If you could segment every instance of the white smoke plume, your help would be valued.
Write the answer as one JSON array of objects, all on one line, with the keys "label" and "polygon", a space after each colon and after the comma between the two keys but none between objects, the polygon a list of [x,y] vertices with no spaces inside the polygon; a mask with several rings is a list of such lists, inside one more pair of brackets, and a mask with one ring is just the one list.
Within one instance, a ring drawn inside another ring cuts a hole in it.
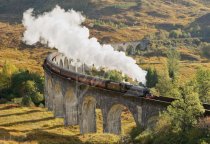
[{"label": "white smoke plume", "polygon": [[136,80],[140,82],[145,83],[146,71],[143,70],[137,65],[135,60],[130,57],[126,56],[124,52],[115,51],[111,45],[102,45],[98,42],[96,38],[90,38],[89,29],[81,25],[85,20],[81,13],[71,10],[66,11],[58,6],[56,6],[51,12],[47,12],[41,15],[37,16],[33,16],[33,9],[30,9],[24,12],[23,17],[23,24],[26,29],[24,33],[23,41],[30,45],[36,44],[38,42],[45,44],[52,48],[57,48],[59,52],[64,53],[68,58],[78,59],[82,62],[84,62],[88,65],[93,65],[93,64],[97,67],[105,67],[111,70],[118,70]]}]

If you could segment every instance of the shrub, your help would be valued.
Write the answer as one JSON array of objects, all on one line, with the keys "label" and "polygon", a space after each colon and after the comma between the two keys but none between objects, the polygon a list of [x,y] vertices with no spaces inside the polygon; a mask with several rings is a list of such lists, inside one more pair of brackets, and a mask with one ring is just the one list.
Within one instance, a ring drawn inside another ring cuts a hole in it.
[{"label": "shrub", "polygon": [[24,106],[34,106],[34,104],[30,96],[24,96],[22,99],[21,105],[22,104]]},{"label": "shrub", "polygon": [[41,102],[45,101],[44,100],[44,98],[43,94],[42,94],[39,92],[35,92],[34,95],[33,93],[31,97],[33,102],[38,106],[42,103]]},{"label": "shrub", "polygon": [[21,105],[22,103],[22,99],[24,98],[16,98],[12,99],[12,101],[13,103]]},{"label": "shrub", "polygon": [[210,59],[210,45],[205,45],[205,46],[201,48],[202,53],[206,58]]},{"label": "shrub", "polygon": [[35,73],[32,73],[26,70],[20,70],[20,71],[14,74],[11,79],[12,83],[11,88],[12,88],[14,93],[18,96],[21,97],[23,95],[24,85],[26,82],[27,81],[33,81],[35,84],[35,86],[39,92],[43,93],[44,89],[44,81],[43,77],[42,77],[39,75]]},{"label": "shrub", "polygon": [[35,93],[37,91],[36,86],[34,81],[29,80],[25,82],[24,81],[23,87],[24,91],[24,95],[31,95]]},{"label": "shrub", "polygon": [[144,131],[136,137],[134,141],[137,143],[146,144],[151,143],[152,139],[152,132],[148,130]]},{"label": "shrub", "polygon": [[23,84],[24,94],[23,92],[23,97],[30,97],[33,103],[37,106],[39,106],[39,105],[44,99],[44,98],[43,94],[39,92],[37,87],[34,81],[29,80],[27,81]]},{"label": "shrub", "polygon": [[41,104],[39,104],[39,107],[44,108],[44,106],[41,102]]},{"label": "shrub", "polygon": [[180,38],[182,36],[182,32],[181,29],[176,29],[178,30],[172,30],[169,35],[170,37],[175,38]]},{"label": "shrub", "polygon": [[0,96],[1,100],[2,98],[7,100],[10,101],[16,98],[23,98],[21,103],[26,106],[34,105],[32,103],[38,104],[37,105],[37,106],[43,101],[44,101],[43,93],[44,89],[44,81],[43,77],[35,73],[32,73],[27,70],[19,70],[13,65],[7,62],[6,61],[1,72],[0,73]]}]

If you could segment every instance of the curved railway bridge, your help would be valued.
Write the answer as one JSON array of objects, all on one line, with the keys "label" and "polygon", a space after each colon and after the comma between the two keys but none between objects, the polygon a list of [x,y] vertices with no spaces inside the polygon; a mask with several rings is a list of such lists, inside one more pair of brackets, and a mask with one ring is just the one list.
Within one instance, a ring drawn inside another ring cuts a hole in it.
[{"label": "curved railway bridge", "polygon": [[[134,118],[136,125],[140,125],[146,127],[150,118],[159,114],[159,112],[165,109],[174,99],[163,97],[157,97],[149,98],[137,96],[131,93],[127,92],[123,92],[112,87],[108,87],[104,85],[110,81],[97,78],[83,74],[82,73],[88,68],[83,65],[77,66],[72,65],[72,60],[68,59],[60,53],[55,52],[49,55],[44,62],[43,66],[45,73],[45,103],[48,110],[54,112],[55,117],[60,117],[64,118],[64,123],[66,126],[71,125],[80,125],[80,133],[92,133],[96,132],[96,114],[95,109],[97,108],[101,109],[102,113],[103,125],[103,132],[108,133],[121,134],[121,115],[122,111],[126,108],[130,111]],[[210,115],[210,105],[204,105],[206,111],[205,115]],[[122,85],[122,83],[118,83],[114,82],[115,85]]]}]

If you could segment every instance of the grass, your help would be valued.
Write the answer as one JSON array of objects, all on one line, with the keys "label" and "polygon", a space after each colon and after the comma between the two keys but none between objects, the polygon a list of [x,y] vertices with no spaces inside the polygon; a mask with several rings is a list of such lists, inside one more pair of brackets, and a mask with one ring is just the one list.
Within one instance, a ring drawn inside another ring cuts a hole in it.
[{"label": "grass", "polygon": [[[192,50],[185,47],[181,47],[183,48],[179,48],[178,50],[181,56],[183,56],[183,60],[182,58],[179,65],[179,70],[180,78],[181,82],[192,79],[195,75],[197,70],[201,67],[202,67],[206,68],[210,70],[210,60],[208,59],[207,59],[201,55],[200,54],[199,50]],[[135,56],[133,57],[136,61],[138,65],[144,69],[146,69],[150,67],[153,68],[155,68],[159,74],[167,70],[167,60],[166,56],[156,56],[156,54],[155,53],[150,56]],[[187,57],[197,57],[197,60],[195,61],[189,60],[191,59]],[[166,51],[164,48],[164,50],[160,49],[160,51]]]},{"label": "grass", "polygon": [[48,55],[50,51],[53,51],[49,49],[40,48],[28,49],[22,50],[11,48],[1,48],[0,46],[0,68],[2,67],[6,60],[7,61],[11,63],[17,67],[17,68],[22,69],[27,69],[30,71],[36,72],[42,74],[43,74],[43,70],[42,65],[44,58]]},{"label": "grass", "polygon": [[128,3],[118,3],[114,5],[112,5],[113,7],[121,9],[128,9],[132,7],[137,6],[137,3],[135,2],[128,2],[130,3],[126,2]]},{"label": "grass", "polygon": [[[210,69],[210,61],[203,62],[201,61],[191,62],[193,61],[181,61],[179,66],[179,70],[180,76],[181,81],[184,81],[192,79],[195,75],[196,71],[201,67],[206,67],[204,68]],[[157,69],[158,73],[160,73],[164,72],[165,69],[166,71],[167,62],[166,57],[154,57],[148,58],[144,57],[138,58],[140,57],[136,57],[137,62],[142,60],[143,58],[143,63],[138,63],[140,66],[141,67],[145,69],[149,67],[151,67]]]},{"label": "grass", "polygon": [[[74,144],[87,143],[117,143],[121,137],[116,135],[108,134],[102,134],[102,118],[100,110],[96,109],[97,115],[97,129],[98,133],[94,134],[87,134],[83,135],[79,134],[79,126],[72,126],[64,127],[63,123],[63,119],[59,118],[54,118],[52,113],[47,111],[43,108],[31,107],[21,107],[17,105],[11,104],[2,104],[0,107],[0,143],[28,143],[39,144],[37,143],[46,144],[50,144],[67,143],[71,144],[76,143]],[[128,111],[124,111],[122,115],[122,122],[124,134],[125,133],[129,132],[131,128],[135,126],[134,120],[133,120],[131,115]]]},{"label": "grass", "polygon": [[[110,144],[119,143],[120,138],[121,136],[114,135],[110,134],[106,134],[102,133],[102,119],[101,112],[98,108],[96,111],[97,115],[97,133],[93,134],[85,134],[83,135],[79,134],[79,126],[72,126],[64,127],[62,118],[54,118],[53,113],[49,112],[44,108],[34,107],[22,107],[18,105],[12,104],[0,104],[0,143],[5,144],[9,143],[14,144],[24,144],[28,143],[35,144],[81,144],[86,143],[91,144],[89,143],[98,144],[105,144],[109,143]],[[122,120],[122,124],[123,134],[130,133],[131,129],[135,127],[135,123],[129,111],[124,110],[121,116]],[[207,118],[205,123],[209,125],[210,120]]]}]

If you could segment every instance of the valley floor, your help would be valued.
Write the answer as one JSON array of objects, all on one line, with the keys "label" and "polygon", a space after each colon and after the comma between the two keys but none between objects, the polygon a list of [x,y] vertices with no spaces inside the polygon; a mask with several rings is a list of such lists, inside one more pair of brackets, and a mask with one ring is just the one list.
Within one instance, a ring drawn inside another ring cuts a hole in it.
[{"label": "valley floor", "polygon": [[[69,144],[92,143],[117,143],[121,137],[116,135],[106,134],[102,133],[102,119],[100,111],[96,109],[97,115],[97,128],[98,134],[87,134],[83,135],[79,134],[79,126],[74,126],[64,127],[63,123],[63,119],[58,118],[54,118],[53,113],[49,112],[44,108],[30,107],[21,107],[17,105],[13,104],[2,104],[0,107],[0,143],[6,144],[9,143],[14,144],[18,143],[43,144],[54,144],[65,143]],[[127,111],[122,114],[122,120],[123,118],[122,125],[124,126],[123,130],[125,134],[130,128],[131,128],[135,125],[131,117]]]}]

